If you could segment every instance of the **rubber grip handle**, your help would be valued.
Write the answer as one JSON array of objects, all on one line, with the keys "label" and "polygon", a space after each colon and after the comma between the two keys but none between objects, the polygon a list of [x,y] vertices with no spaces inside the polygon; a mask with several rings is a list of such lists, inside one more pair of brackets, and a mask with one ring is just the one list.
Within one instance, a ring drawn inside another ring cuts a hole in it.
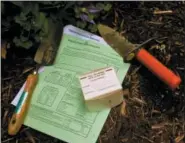
[{"label": "rubber grip handle", "polygon": [[172,88],[170,89],[176,89],[174,88],[178,87],[181,82],[181,81],[180,77],[174,74],[171,70],[166,67],[153,56],[148,52],[144,49],[143,48],[139,50],[136,55],[137,60],[141,62],[144,65],[154,74],[160,79],[164,82],[170,87]]},{"label": "rubber grip handle", "polygon": [[17,133],[20,129],[22,125],[24,122],[24,120],[26,116],[30,103],[32,95],[33,92],[37,83],[38,79],[38,75],[36,74],[32,74],[30,75],[29,75],[26,81],[26,84],[23,92],[19,100],[15,110],[13,114],[9,124],[8,127],[8,133],[9,135],[13,135],[17,134]]}]

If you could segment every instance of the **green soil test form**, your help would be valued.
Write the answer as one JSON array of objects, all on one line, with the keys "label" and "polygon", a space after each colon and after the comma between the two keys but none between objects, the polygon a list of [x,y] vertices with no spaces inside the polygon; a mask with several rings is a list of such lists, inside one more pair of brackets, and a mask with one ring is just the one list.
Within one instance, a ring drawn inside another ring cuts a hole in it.
[{"label": "green soil test form", "polygon": [[75,27],[68,24],[64,29],[62,38],[58,52],[55,61],[53,65],[49,67],[45,67],[43,72],[39,74],[39,81],[35,90],[33,94],[30,108],[24,124],[30,127],[47,134],[67,142],[74,143],[95,143],[111,109],[107,109],[100,112],[90,112],[86,109],[78,77],[83,74],[91,71],[97,69],[111,66],[115,68],[118,77],[121,84],[129,68],[130,64],[125,64],[120,56],[109,46],[105,42],[102,38],[98,36]]}]

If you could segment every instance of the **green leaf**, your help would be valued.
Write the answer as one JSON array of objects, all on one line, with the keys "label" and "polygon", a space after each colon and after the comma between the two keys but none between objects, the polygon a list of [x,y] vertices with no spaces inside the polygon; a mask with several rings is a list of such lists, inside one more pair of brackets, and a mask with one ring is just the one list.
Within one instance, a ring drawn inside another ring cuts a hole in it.
[{"label": "green leaf", "polygon": [[36,41],[36,42],[40,42],[41,39],[39,35],[35,35],[34,38]]},{"label": "green leaf", "polygon": [[80,18],[81,12],[79,7],[75,7],[74,9],[75,13],[75,17],[78,18]]},{"label": "green leaf", "polygon": [[38,15],[39,13],[39,5],[36,3],[32,5],[32,12],[34,15]]},{"label": "green leaf", "polygon": [[49,23],[47,18],[46,18],[43,24],[42,32],[43,31],[45,33],[44,36],[47,36],[49,32]]},{"label": "green leaf", "polygon": [[40,39],[41,39],[48,36],[48,35],[49,34],[44,31],[42,29],[39,33]]},{"label": "green leaf", "polygon": [[73,5],[74,7],[75,2],[73,1],[68,1],[64,8],[64,10],[65,10],[72,7]]},{"label": "green leaf", "polygon": [[108,4],[105,5],[104,8],[105,11],[110,11],[112,7],[112,5],[108,3]]},{"label": "green leaf", "polygon": [[96,24],[92,25],[92,24],[88,26],[88,28],[91,32],[96,33],[98,29],[97,30],[97,25]]},{"label": "green leaf", "polygon": [[88,14],[88,16],[89,20],[93,20],[94,19],[94,15],[92,14]]},{"label": "green leaf", "polygon": [[32,12],[32,10],[33,6],[32,8],[33,3],[27,2],[26,2],[22,8],[22,12],[26,15],[31,12]]},{"label": "green leaf", "polygon": [[96,7],[102,9],[104,9],[104,4],[99,2],[99,3],[96,4]]},{"label": "green leaf", "polygon": [[20,36],[20,40],[21,42],[25,42],[29,39],[28,38],[22,35]]},{"label": "green leaf", "polygon": [[21,7],[25,6],[23,4],[23,1],[11,1],[11,3],[17,6]]},{"label": "green leaf", "polygon": [[75,18],[71,17],[64,17],[64,19],[68,21],[68,23],[72,24],[73,25],[77,24],[76,23],[76,22]]},{"label": "green leaf", "polygon": [[28,49],[33,46],[33,42],[31,41],[24,41],[26,42],[22,42],[20,46],[26,49]]},{"label": "green leaf", "polygon": [[31,29],[31,24],[27,22],[28,23],[25,23],[23,27],[25,29],[23,30],[30,31]]},{"label": "green leaf", "polygon": [[16,23],[20,24],[22,27],[27,19],[24,13],[22,12],[21,11],[20,15],[15,16],[15,18],[14,18]]},{"label": "green leaf", "polygon": [[46,19],[46,17],[44,13],[42,12],[40,12],[36,17],[34,24],[34,26],[38,28],[38,29],[42,29],[42,27]]},{"label": "green leaf", "polygon": [[80,14],[80,9],[77,7],[74,8],[75,14]]},{"label": "green leaf", "polygon": [[86,27],[87,23],[84,21],[85,22],[81,21],[77,21],[77,27],[82,28],[82,29]]},{"label": "green leaf", "polygon": [[13,39],[13,41],[17,47],[21,47],[26,49],[30,49],[28,48],[32,47],[33,44],[32,41],[27,41],[23,42],[19,39],[16,37]]},{"label": "green leaf", "polygon": [[80,8],[80,11],[84,13],[89,13],[87,9],[88,8],[82,7],[84,8]]}]

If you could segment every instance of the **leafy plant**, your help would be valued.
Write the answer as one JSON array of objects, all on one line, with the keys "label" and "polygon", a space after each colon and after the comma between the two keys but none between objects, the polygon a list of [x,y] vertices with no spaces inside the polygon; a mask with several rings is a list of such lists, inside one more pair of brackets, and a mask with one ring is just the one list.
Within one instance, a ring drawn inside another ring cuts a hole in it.
[{"label": "leafy plant", "polygon": [[60,23],[62,28],[65,24],[71,24],[81,28],[86,28],[92,32],[96,32],[97,30],[96,21],[100,18],[105,17],[107,13],[111,10],[112,6],[109,2],[92,2],[89,6],[85,6],[86,2],[73,2],[57,1],[49,2],[51,1],[35,2],[12,1],[10,2],[1,2],[2,20],[2,38],[6,39],[8,37],[10,42],[14,43],[16,47],[21,47],[27,49],[33,47],[35,43],[40,43],[44,39],[46,39],[49,35],[49,30],[51,29],[50,24],[50,20],[54,21],[54,23]]},{"label": "leafy plant", "polygon": [[33,46],[33,43],[38,42],[39,42],[45,37],[47,37],[48,33],[48,28],[49,28],[48,24],[48,20],[45,13],[39,11],[39,4],[36,2],[10,2],[21,12],[16,13],[13,17],[12,21],[10,22],[13,23],[18,29],[19,27],[19,31],[18,31],[13,39],[13,41],[17,47],[20,47],[28,49]]},{"label": "leafy plant", "polygon": [[[16,47],[20,47],[28,49],[34,45],[35,43],[39,43],[44,39],[48,37],[50,28],[49,21],[52,20],[56,22],[60,22],[62,27],[65,21],[68,21],[68,23],[74,24],[75,20],[74,19],[68,10],[74,6],[75,2],[63,2],[59,1],[51,2],[47,1],[39,2],[29,2],[15,1],[17,2],[11,1],[13,2],[3,2],[1,8],[2,6],[2,12],[4,16],[3,23],[2,34],[9,32],[12,30],[15,30],[13,37],[12,35],[12,40]],[[8,14],[12,11],[9,12],[8,9],[11,8],[6,6],[11,6],[12,9],[15,9],[15,13],[11,12],[11,17],[6,18]],[[12,28],[11,24],[15,26]]]},{"label": "leafy plant", "polygon": [[48,19],[47,19],[45,14],[36,10],[35,12],[31,12],[29,13],[25,12],[21,12],[20,14],[15,17],[15,22],[20,25],[22,29],[21,33],[19,37],[15,37],[14,40],[13,40],[16,45],[16,46],[20,47],[29,48],[33,45],[33,43],[31,39],[32,37],[36,42],[40,42],[44,37],[47,37],[48,33],[48,27],[49,29],[48,23]]},{"label": "leafy plant", "polygon": [[110,11],[112,7],[113,6],[109,3],[98,2],[98,3],[91,4],[90,6],[86,6],[86,7],[82,5],[82,6],[77,5],[75,8],[75,15],[77,19],[78,17],[78,20],[76,24],[77,26],[81,28],[85,28],[87,25],[88,30],[90,30],[90,31],[95,33],[96,31],[97,33],[97,28],[95,20],[96,21],[99,17],[100,19],[100,16],[104,15]]}]

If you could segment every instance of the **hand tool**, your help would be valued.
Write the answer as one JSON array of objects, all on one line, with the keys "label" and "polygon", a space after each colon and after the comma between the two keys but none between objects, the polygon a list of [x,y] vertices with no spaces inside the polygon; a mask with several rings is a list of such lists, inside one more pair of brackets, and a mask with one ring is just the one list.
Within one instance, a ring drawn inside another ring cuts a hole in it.
[{"label": "hand tool", "polygon": [[154,39],[153,38],[148,40],[142,44],[141,45],[135,44],[130,43],[126,38],[122,36],[117,32],[113,29],[107,26],[100,24],[98,24],[98,29],[100,33],[100,34],[103,38],[114,50],[118,52],[120,56],[122,56],[125,62],[130,62],[134,57],[144,65],[154,74],[160,79],[168,85],[171,89],[176,89],[174,88],[178,87],[181,82],[181,78],[173,73],[172,71],[165,66],[147,51],[143,48],[144,45],[150,41]]},{"label": "hand tool", "polygon": [[11,135],[15,135],[20,129],[23,123],[27,113],[31,100],[32,94],[36,86],[38,79],[38,75],[37,70],[32,74],[30,74],[27,78],[25,87],[23,92],[20,98],[13,114],[8,127],[8,134]]}]

